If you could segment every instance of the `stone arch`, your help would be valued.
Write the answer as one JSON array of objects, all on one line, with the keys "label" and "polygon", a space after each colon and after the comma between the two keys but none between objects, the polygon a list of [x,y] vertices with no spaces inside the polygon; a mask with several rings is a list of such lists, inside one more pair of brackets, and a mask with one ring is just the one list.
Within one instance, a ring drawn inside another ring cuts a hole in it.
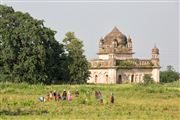
[{"label": "stone arch", "polygon": [[110,77],[106,74],[105,80],[106,78],[106,83],[108,83],[108,77]]},{"label": "stone arch", "polygon": [[122,76],[121,73],[118,77],[118,79],[117,83],[120,84],[122,83]]},{"label": "stone arch", "polygon": [[131,83],[135,82],[134,81],[134,74],[132,74],[131,77]]},{"label": "stone arch", "polygon": [[98,77],[98,75],[95,75],[95,83],[97,83]]}]

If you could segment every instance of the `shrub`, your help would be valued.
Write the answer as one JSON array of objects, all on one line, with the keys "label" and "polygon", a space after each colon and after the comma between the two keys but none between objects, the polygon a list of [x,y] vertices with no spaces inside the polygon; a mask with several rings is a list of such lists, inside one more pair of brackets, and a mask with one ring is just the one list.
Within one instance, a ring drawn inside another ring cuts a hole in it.
[{"label": "shrub", "polygon": [[144,80],[144,84],[150,84],[154,83],[153,78],[152,79],[151,74],[145,74],[143,78]]},{"label": "shrub", "polygon": [[115,63],[120,67],[122,67],[125,68],[123,67],[128,68],[133,68],[135,65],[131,62],[127,60],[120,60]]}]

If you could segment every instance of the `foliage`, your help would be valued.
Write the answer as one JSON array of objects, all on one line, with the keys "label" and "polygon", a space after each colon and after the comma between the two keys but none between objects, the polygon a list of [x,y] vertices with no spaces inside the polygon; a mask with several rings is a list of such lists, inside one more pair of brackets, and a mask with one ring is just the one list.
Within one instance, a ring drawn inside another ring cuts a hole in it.
[{"label": "foliage", "polygon": [[2,5],[0,5],[0,72],[1,76],[1,81],[6,82],[4,81],[19,82],[26,82],[31,84],[40,83],[44,83],[49,84],[53,80],[57,80],[61,79],[62,74],[62,69],[61,62],[63,58],[63,46],[58,43],[55,39],[55,31],[52,30],[44,26],[43,21],[32,18],[28,13],[16,12],[13,9],[13,8]]},{"label": "foliage", "polygon": [[[40,85],[16,84],[4,84],[0,83],[0,89],[1,87],[0,96],[0,115],[1,113],[0,119],[24,120],[39,119],[37,120],[56,119],[88,119],[92,120],[107,119],[119,119],[127,120],[131,119],[135,120],[144,119],[142,120],[157,119],[159,120],[164,119],[179,119],[180,115],[179,113],[180,105],[177,101],[180,101],[180,88],[167,85],[157,84],[149,84],[145,86],[140,84],[109,85],[47,85]],[[73,99],[71,102],[65,101],[54,101],[54,100],[42,103],[37,100],[41,96],[45,96],[49,91],[56,90],[62,94],[63,89],[70,90],[72,91]],[[102,94],[104,102],[105,103],[101,104],[95,99],[94,90],[100,90]],[[113,104],[109,103],[109,98],[112,91],[115,98],[115,103]],[[79,98],[74,97],[74,92],[77,88],[80,94]],[[87,98],[87,91],[91,92],[89,100]],[[12,89],[14,91],[8,91]]]},{"label": "foliage", "polygon": [[84,54],[83,45],[82,41],[81,41],[77,38],[75,36],[73,32],[67,32],[63,41],[65,49],[67,53],[67,57],[66,61],[67,61],[66,67],[67,73],[68,73],[66,79],[67,77],[69,81],[67,82],[72,83],[86,83],[86,82],[88,78],[90,73],[89,70],[89,64]]},{"label": "foliage", "polygon": [[150,60],[149,66],[154,66],[154,65]]},{"label": "foliage", "polygon": [[167,66],[167,69],[165,71],[161,71],[160,74],[160,82],[164,83],[176,81],[180,78],[180,73],[176,72],[172,66]]},{"label": "foliage", "polygon": [[100,68],[101,67],[101,63],[98,63],[97,66],[97,68]]},{"label": "foliage", "polygon": [[152,84],[154,82],[152,76],[151,78],[151,74],[145,74],[143,78],[144,82],[144,84]]},{"label": "foliage", "polygon": [[169,64],[166,68],[167,71],[175,71],[174,67],[170,65]]},{"label": "foliage", "polygon": [[116,63],[119,67],[132,68],[135,66],[133,63],[127,60],[120,60],[116,61]]}]

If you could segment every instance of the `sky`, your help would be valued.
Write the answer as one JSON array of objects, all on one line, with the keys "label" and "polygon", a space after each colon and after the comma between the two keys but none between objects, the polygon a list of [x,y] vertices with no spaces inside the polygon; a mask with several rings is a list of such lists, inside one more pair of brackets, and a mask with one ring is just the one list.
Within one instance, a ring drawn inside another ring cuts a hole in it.
[{"label": "sky", "polygon": [[99,57],[95,54],[98,52],[99,43],[99,39],[103,37],[109,33],[115,25],[122,32],[127,36],[131,36],[133,44],[134,58],[147,59],[151,59],[151,50],[155,45],[159,48],[160,52],[160,58],[161,70],[165,69],[167,65],[172,65],[176,70],[180,71],[179,65],[180,57],[180,48],[179,50],[180,43],[179,30],[180,26],[179,22],[180,18],[180,8],[179,10],[180,2],[177,0],[125,0],[127,1],[119,0],[121,1],[115,0],[111,1],[105,0],[100,0],[96,1],[90,0],[68,0],[64,1],[56,0],[0,0],[2,5],[3,4],[13,7],[16,11],[28,12],[33,17],[44,21],[45,26],[57,31],[56,38],[61,43],[66,32],[73,31],[79,39],[83,41],[84,45],[85,54],[89,60],[90,59]]}]

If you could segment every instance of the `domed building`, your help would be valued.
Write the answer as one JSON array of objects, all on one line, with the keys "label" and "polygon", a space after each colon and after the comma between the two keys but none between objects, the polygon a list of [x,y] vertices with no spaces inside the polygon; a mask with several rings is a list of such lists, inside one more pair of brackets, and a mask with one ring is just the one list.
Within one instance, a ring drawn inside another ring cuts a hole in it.
[{"label": "domed building", "polygon": [[145,74],[147,74],[151,75],[151,76],[155,82],[159,82],[159,73],[160,69],[159,58],[159,49],[155,46],[152,50],[152,55],[151,59],[137,59],[133,58],[133,54],[134,54],[132,47],[132,41],[129,35],[128,39],[123,33],[119,31],[117,27],[114,27],[112,31],[103,38],[100,39],[99,44],[98,59],[94,59],[89,61],[91,65],[90,71],[91,75],[88,81],[86,82],[91,83],[102,83],[106,84],[125,83],[144,83],[143,78]]}]

